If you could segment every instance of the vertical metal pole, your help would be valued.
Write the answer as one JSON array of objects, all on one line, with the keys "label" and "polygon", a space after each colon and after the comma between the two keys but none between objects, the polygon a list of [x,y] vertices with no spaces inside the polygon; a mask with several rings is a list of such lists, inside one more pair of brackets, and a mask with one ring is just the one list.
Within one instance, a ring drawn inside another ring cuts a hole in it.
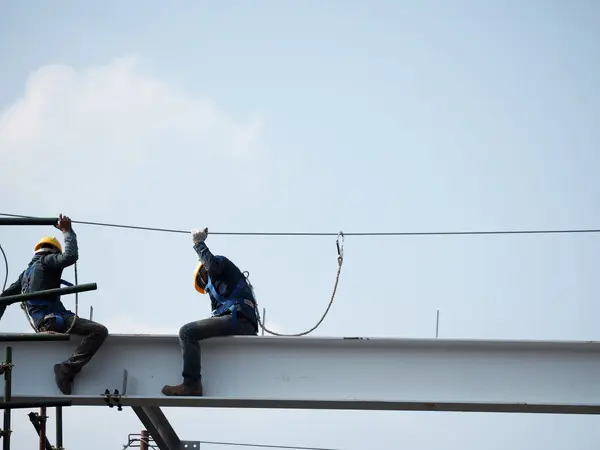
[{"label": "vertical metal pole", "polygon": [[63,450],[63,434],[62,411],[62,407],[60,406],[56,408],[56,446],[57,450]]},{"label": "vertical metal pole", "polygon": [[439,334],[439,309],[437,310],[436,327],[436,338],[438,338]]},{"label": "vertical metal pole", "polygon": [[46,407],[40,407],[39,422],[40,431],[39,434],[39,450],[46,450],[46,419],[47,421],[46,412]]},{"label": "vertical metal pole", "polygon": [[[7,346],[5,350],[5,362],[6,366],[4,384],[4,402],[11,402],[11,394],[12,378],[11,374],[12,370],[12,346]],[[10,450],[11,424],[11,409],[7,407],[4,411],[3,436],[3,450]]]},{"label": "vertical metal pole", "polygon": [[141,431],[140,442],[140,450],[149,450],[149,434],[147,430],[143,430]]},{"label": "vertical metal pole", "polygon": [[265,333],[266,321],[266,308],[263,308],[262,320],[263,326],[262,333],[263,337]]},{"label": "vertical metal pole", "polygon": [[89,320],[92,321],[93,319],[93,306],[90,305],[90,313]]}]

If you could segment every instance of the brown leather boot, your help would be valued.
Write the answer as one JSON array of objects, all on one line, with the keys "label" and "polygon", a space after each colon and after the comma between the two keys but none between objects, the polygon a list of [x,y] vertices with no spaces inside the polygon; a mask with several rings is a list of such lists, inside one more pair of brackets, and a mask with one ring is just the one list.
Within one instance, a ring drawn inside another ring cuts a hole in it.
[{"label": "brown leather boot", "polygon": [[192,385],[183,383],[175,386],[165,385],[162,389],[162,394],[169,396],[202,396],[202,388],[201,381]]}]

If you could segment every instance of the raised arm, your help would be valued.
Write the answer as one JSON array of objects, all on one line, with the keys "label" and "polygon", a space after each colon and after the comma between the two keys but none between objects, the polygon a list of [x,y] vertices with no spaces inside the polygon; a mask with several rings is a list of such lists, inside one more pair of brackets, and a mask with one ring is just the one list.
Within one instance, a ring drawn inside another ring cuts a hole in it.
[{"label": "raised arm", "polygon": [[46,255],[41,258],[41,262],[45,265],[57,268],[63,269],[72,265],[78,260],[78,253],[77,234],[72,230],[70,218],[61,216],[59,223],[59,227],[63,233],[65,243],[65,247],[63,253],[54,253]]},{"label": "raised arm", "polygon": [[210,275],[218,276],[223,272],[225,264],[225,258],[213,255],[205,243],[208,233],[208,229],[206,228],[203,230],[192,230],[192,236],[195,250],[200,260]]}]

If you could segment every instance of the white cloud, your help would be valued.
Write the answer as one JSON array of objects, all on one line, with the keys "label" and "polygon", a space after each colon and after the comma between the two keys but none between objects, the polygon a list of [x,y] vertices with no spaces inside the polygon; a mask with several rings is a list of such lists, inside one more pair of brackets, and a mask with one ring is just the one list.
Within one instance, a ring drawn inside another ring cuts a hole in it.
[{"label": "white cloud", "polygon": [[260,155],[258,144],[262,126],[261,119],[255,117],[241,123],[229,118],[210,101],[180,90],[155,77],[141,71],[135,58],[122,58],[105,65],[78,70],[68,66],[53,64],[41,67],[30,75],[21,98],[2,110],[0,116],[0,165],[3,169],[0,184],[3,193],[17,196],[37,208],[55,202],[57,194],[69,193],[68,197],[78,202],[94,200],[94,208],[106,206],[128,187],[140,185],[141,178],[156,185],[171,182],[163,178],[169,173],[186,178],[209,165],[222,163],[243,169],[248,184],[256,185],[256,162]]}]

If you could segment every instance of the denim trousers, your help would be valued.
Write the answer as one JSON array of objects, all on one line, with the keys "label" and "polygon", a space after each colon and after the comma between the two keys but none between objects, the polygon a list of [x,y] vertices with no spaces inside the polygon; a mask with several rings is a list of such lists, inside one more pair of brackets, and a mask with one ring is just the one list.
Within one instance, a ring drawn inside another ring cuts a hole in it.
[{"label": "denim trousers", "polygon": [[182,375],[184,380],[184,384],[194,384],[201,380],[201,362],[200,341],[209,338],[236,335],[257,335],[257,330],[253,323],[240,313],[234,321],[232,315],[229,314],[224,316],[212,317],[196,321],[190,322],[181,327],[179,334],[179,340],[183,355],[183,368]]},{"label": "denim trousers", "polygon": [[[103,344],[108,335],[108,329],[103,325],[98,323],[81,317],[77,317],[75,324],[70,332],[71,335],[82,336],[84,337],[71,356],[63,362],[63,370],[68,376],[73,376],[80,372],[85,365],[89,363],[92,358]],[[47,319],[42,321],[38,326],[39,332],[52,331],[63,333],[71,326],[74,316],[64,315],[64,323],[59,327],[54,319]]]}]

